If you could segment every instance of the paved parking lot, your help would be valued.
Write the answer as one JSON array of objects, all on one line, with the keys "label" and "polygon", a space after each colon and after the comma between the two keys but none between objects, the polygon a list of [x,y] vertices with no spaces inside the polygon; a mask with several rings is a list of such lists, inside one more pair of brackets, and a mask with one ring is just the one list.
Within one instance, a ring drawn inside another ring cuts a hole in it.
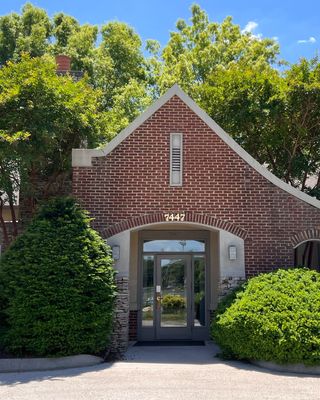
[{"label": "paved parking lot", "polygon": [[33,372],[0,374],[0,399],[7,400],[101,400],[121,400],[132,399],[145,400],[167,399],[174,400],[199,400],[206,399],[215,400],[234,399],[238,400],[247,399],[262,400],[266,399],[293,400],[320,400],[320,377],[270,372],[248,364],[237,362],[224,362],[214,357],[216,350],[213,345],[199,347],[133,347],[128,351],[126,360],[119,362],[102,364],[98,366],[92,367],[46,372]]}]

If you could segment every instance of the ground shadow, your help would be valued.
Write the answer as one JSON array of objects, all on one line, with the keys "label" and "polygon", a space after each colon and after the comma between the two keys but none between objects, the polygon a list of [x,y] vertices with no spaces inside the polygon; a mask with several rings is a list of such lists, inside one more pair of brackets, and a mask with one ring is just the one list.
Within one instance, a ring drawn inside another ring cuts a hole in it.
[{"label": "ground shadow", "polygon": [[204,346],[195,346],[189,347],[181,346],[175,347],[171,346],[151,347],[153,346],[130,347],[123,360],[107,362],[94,366],[79,368],[73,368],[61,370],[24,372],[14,373],[0,373],[0,385],[5,385],[14,386],[28,383],[33,381],[40,382],[44,380],[50,380],[55,381],[88,373],[101,371],[111,369],[115,364],[124,363],[128,365],[140,363],[150,364],[150,368],[152,368],[151,364],[175,364],[211,366],[212,365],[222,365],[230,367],[230,373],[232,373],[232,369],[239,369],[256,373],[280,376],[294,377],[302,380],[311,377],[316,377],[316,375],[272,371],[252,364],[248,362],[222,360],[216,356],[220,349],[215,344],[211,343]]},{"label": "ground shadow", "polygon": [[275,371],[255,365],[249,362],[230,360],[225,360],[219,357],[220,349],[214,342],[207,342],[206,346],[184,347],[164,347],[166,346],[156,347],[149,346],[143,347],[130,347],[125,356],[125,361],[129,363],[153,363],[157,364],[164,363],[173,364],[208,365],[219,364],[228,366],[232,368],[279,376],[286,376],[303,378],[312,377],[319,377],[319,375],[310,373],[304,374],[291,372]]},{"label": "ground shadow", "polygon": [[40,371],[16,372],[0,373],[0,385],[8,385],[13,386],[27,383],[33,381],[37,381],[50,380],[55,381],[62,380],[68,377],[72,377],[84,374],[85,373],[95,372],[99,371],[106,370],[112,367],[113,362],[105,362],[94,366],[74,368],[62,369],[58,370]]}]

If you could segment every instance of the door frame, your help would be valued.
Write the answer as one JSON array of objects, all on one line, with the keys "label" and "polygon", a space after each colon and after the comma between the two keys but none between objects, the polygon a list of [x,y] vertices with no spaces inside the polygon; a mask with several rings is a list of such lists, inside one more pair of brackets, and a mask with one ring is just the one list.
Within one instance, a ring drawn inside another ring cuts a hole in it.
[{"label": "door frame", "polygon": [[[209,312],[210,296],[211,292],[210,287],[211,276],[210,271],[210,230],[144,230],[139,232],[138,243],[138,266],[137,299],[138,308],[137,325],[137,334],[138,340],[158,340],[156,336],[157,322],[154,316],[154,323],[152,327],[142,327],[142,297],[143,275],[143,255],[154,255],[156,263],[158,256],[190,256],[191,267],[190,270],[193,270],[193,256],[200,255],[204,255],[206,268],[205,273],[205,288],[206,292],[205,301],[205,315],[206,325],[200,327],[191,325],[191,335],[188,339],[195,340],[205,340],[209,339],[210,311]],[[143,240],[156,240],[158,239],[167,240],[204,240],[205,244],[205,252],[180,252],[147,252],[143,253]],[[174,333],[172,338],[167,337],[159,340],[184,339],[179,337]],[[191,279],[191,292],[193,289],[193,276]],[[154,285],[155,287],[156,278],[154,274]],[[191,313],[193,319],[193,304]],[[158,270],[156,265],[154,271]],[[154,299],[156,295],[154,290]]]}]

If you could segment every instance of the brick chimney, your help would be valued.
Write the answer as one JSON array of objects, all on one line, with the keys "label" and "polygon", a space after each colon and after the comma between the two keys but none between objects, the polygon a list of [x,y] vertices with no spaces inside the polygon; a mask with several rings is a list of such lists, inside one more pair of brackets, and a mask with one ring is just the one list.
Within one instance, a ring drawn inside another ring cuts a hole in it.
[{"label": "brick chimney", "polygon": [[71,70],[71,57],[64,55],[57,55],[55,58],[57,66],[57,72],[67,72]]}]

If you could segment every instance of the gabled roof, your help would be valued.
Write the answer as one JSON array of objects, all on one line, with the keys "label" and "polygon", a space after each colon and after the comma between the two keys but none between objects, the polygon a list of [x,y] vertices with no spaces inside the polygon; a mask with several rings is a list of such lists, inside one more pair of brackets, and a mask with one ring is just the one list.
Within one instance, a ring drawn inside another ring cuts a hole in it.
[{"label": "gabled roof", "polygon": [[248,164],[269,181],[281,189],[309,204],[320,209],[320,201],[315,198],[310,196],[291,186],[275,176],[251,156],[233,139],[206,113],[176,84],[166,92],[166,93],[153,103],[150,107],[123,130],[102,149],[72,149],[72,166],[77,167],[90,167],[92,158],[95,157],[102,157],[107,155],[160,108],[164,104],[176,95],[205,123],[235,152]]}]

